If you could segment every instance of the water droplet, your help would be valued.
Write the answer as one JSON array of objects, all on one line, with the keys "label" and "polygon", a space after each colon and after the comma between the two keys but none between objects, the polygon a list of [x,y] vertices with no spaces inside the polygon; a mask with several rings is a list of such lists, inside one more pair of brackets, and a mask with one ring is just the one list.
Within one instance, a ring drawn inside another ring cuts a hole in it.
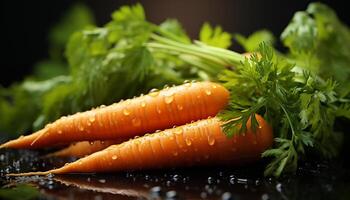
[{"label": "water droplet", "polygon": [[162,111],[159,107],[155,108],[157,109],[157,113],[160,114],[162,113]]},{"label": "water droplet", "polygon": [[112,160],[115,160],[119,157],[117,155],[113,155],[112,158]]},{"label": "water droplet", "polygon": [[164,90],[168,90],[170,88],[169,85],[165,84],[163,88]]},{"label": "water droplet", "polygon": [[98,108],[105,108],[106,106],[107,105],[102,105]]},{"label": "water droplet", "polygon": [[78,128],[80,131],[84,131],[84,127],[81,125],[79,125]]},{"label": "water droplet", "polygon": [[178,152],[174,151],[176,152],[173,152],[173,156],[178,156]]},{"label": "water droplet", "polygon": [[95,143],[92,141],[88,143],[91,145],[93,145]]},{"label": "water droplet", "polygon": [[58,130],[57,132],[58,134],[62,134],[62,130]]},{"label": "water droplet", "polygon": [[215,138],[210,135],[208,135],[208,143],[211,147],[212,146],[215,144]]},{"label": "water droplet", "polygon": [[200,99],[202,97],[199,95],[197,95],[197,99]]},{"label": "water droplet", "polygon": [[92,123],[96,120],[95,115],[91,115],[89,118],[89,121]]},{"label": "water droplet", "polygon": [[205,90],[206,95],[210,96],[212,93],[210,90]]},{"label": "water droplet", "polygon": [[138,127],[141,125],[141,120],[139,118],[136,118],[132,119],[132,122],[133,126]]},{"label": "water droplet", "polygon": [[99,179],[98,181],[101,183],[106,183],[106,180],[104,179]]},{"label": "water droplet", "polygon": [[125,108],[124,110],[123,108],[123,114],[126,116],[130,115],[130,111],[129,110]]},{"label": "water droplet", "polygon": [[263,127],[260,125],[257,127],[260,129]]},{"label": "water droplet", "polygon": [[185,84],[186,83],[190,83],[190,80],[185,80],[183,83]]},{"label": "water droplet", "polygon": [[176,128],[174,131],[174,133],[178,135],[182,134],[183,131],[182,128]]},{"label": "water droplet", "polygon": [[162,131],[161,130],[157,130],[154,132],[158,133]]},{"label": "water droplet", "polygon": [[185,83],[184,86],[187,87],[191,87],[192,84],[190,83]]},{"label": "water droplet", "polygon": [[215,89],[218,87],[215,85],[213,85],[212,88]]},{"label": "water droplet", "polygon": [[191,146],[192,144],[192,142],[190,138],[185,138],[185,142],[187,146]]},{"label": "water droplet", "polygon": [[141,107],[146,107],[146,102],[142,101],[144,102],[141,102]]},{"label": "water droplet", "polygon": [[78,162],[79,165],[82,165],[82,161],[80,159]]},{"label": "water droplet", "polygon": [[154,97],[158,96],[159,94],[159,90],[154,88],[155,89],[150,90],[149,95],[149,96]]},{"label": "water droplet", "polygon": [[99,143],[104,144],[105,144],[105,141],[102,141]]},{"label": "water droplet", "polygon": [[177,109],[181,111],[182,109],[183,111],[183,106],[179,104],[177,105]]},{"label": "water droplet", "polygon": [[164,99],[165,103],[168,104],[172,103],[174,99],[174,96],[172,95],[170,96],[166,96]]}]

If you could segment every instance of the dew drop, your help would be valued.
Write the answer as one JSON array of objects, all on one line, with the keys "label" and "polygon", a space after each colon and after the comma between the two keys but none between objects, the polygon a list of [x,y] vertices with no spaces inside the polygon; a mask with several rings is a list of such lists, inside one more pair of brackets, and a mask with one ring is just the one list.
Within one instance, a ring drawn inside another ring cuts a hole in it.
[{"label": "dew drop", "polygon": [[82,161],[81,160],[77,162],[79,163],[77,164],[82,165]]},{"label": "dew drop", "polygon": [[174,151],[176,152],[173,152],[173,156],[178,156],[178,152]]},{"label": "dew drop", "polygon": [[124,110],[123,108],[123,113],[125,116],[129,116],[130,115],[130,111],[129,110],[125,108]]},{"label": "dew drop", "polygon": [[215,85],[213,85],[212,88],[215,89],[218,87]]},{"label": "dew drop", "polygon": [[162,111],[159,107],[155,108],[157,109],[157,113],[160,114],[162,113]]},{"label": "dew drop", "polygon": [[112,158],[112,160],[115,160],[119,157],[117,155],[113,155]]},{"label": "dew drop", "polygon": [[162,131],[161,130],[157,130],[154,132],[158,133]]},{"label": "dew drop", "polygon": [[259,125],[259,127],[257,128],[261,129],[263,127]]},{"label": "dew drop", "polygon": [[107,106],[105,105],[101,105],[100,108],[105,108]]},{"label": "dew drop", "polygon": [[191,146],[192,144],[192,142],[190,138],[185,138],[185,142],[187,146]]},{"label": "dew drop", "polygon": [[192,84],[190,83],[185,83],[184,86],[187,87],[191,87]]},{"label": "dew drop", "polygon": [[170,88],[169,85],[165,84],[167,85],[164,85],[163,89],[166,90],[168,90]]},{"label": "dew drop", "polygon": [[183,106],[179,104],[177,105],[177,109],[181,111],[182,109],[183,111]]},{"label": "dew drop", "polygon": [[211,147],[212,146],[215,144],[215,138],[210,136],[209,134],[208,136],[208,143]]},{"label": "dew drop", "polygon": [[86,125],[91,126],[91,123],[89,122],[86,123],[88,124]]},{"label": "dew drop", "polygon": [[57,132],[58,134],[62,134],[62,130],[58,130]]},{"label": "dew drop", "polygon": [[206,95],[210,96],[212,93],[210,90],[205,90]]},{"label": "dew drop", "polygon": [[149,96],[154,97],[158,96],[159,94],[159,90],[154,88],[155,89],[151,89],[149,93]]},{"label": "dew drop", "polygon": [[165,103],[168,104],[172,103],[174,99],[174,96],[172,95],[170,96],[166,96],[164,99]]},{"label": "dew drop", "polygon": [[84,127],[80,125],[79,124],[78,128],[80,131],[84,131]]},{"label": "dew drop", "polygon": [[183,131],[182,128],[176,128],[174,131],[174,133],[178,135],[182,134]]},{"label": "dew drop", "polygon": [[95,143],[92,141],[88,143],[91,145],[93,145]]},{"label": "dew drop", "polygon": [[141,120],[139,118],[136,118],[132,119],[132,122],[133,126],[138,127],[141,125]]},{"label": "dew drop", "polygon": [[146,107],[146,102],[142,101],[144,102],[141,102],[141,107]]},{"label": "dew drop", "polygon": [[96,120],[95,115],[93,115],[89,117],[89,121],[92,123]]}]

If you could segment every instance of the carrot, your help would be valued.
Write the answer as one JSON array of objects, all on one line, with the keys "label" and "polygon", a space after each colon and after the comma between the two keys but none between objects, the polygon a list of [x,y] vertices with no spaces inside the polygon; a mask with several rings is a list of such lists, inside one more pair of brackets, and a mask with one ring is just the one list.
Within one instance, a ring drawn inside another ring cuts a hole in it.
[{"label": "carrot", "polygon": [[45,157],[74,157],[78,158],[83,157],[104,149],[114,144],[118,144],[125,141],[125,139],[119,139],[121,140],[116,140],[96,141],[91,142],[89,141],[85,141],[74,143],[65,148],[62,149],[52,153],[46,155]]},{"label": "carrot", "polygon": [[262,152],[271,146],[273,139],[271,127],[261,117],[257,115],[257,120],[259,124],[259,128],[254,133],[250,127],[250,119],[247,125],[247,131],[243,134],[228,138],[223,132],[221,127],[222,123],[217,118],[201,120],[194,123],[189,124],[148,135],[119,144],[110,146],[104,150],[100,151],[59,168],[43,172],[33,172],[18,174],[10,174],[15,176],[28,175],[45,175],[51,173],[55,174],[78,173],[106,172],[117,171],[181,167],[197,165],[217,165],[221,164],[236,165],[256,160],[260,158]]},{"label": "carrot", "polygon": [[228,103],[229,93],[224,87],[218,84],[209,82],[199,82],[197,83],[188,83],[178,86],[169,88],[159,91],[152,91],[147,95],[113,104],[107,107],[105,106],[85,112],[62,118],[48,125],[43,129],[37,132],[27,136],[23,136],[15,140],[10,141],[0,146],[0,148],[40,148],[59,143],[69,143],[77,141],[112,140],[122,138],[128,138],[161,129],[169,128],[174,125],[181,125],[193,120],[204,119],[210,116],[214,116]]}]

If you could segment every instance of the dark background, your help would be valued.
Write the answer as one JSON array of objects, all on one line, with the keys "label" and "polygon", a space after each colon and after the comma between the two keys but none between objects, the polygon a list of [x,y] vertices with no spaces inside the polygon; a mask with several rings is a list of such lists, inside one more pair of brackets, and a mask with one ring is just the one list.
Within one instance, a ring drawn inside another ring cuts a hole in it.
[{"label": "dark background", "polygon": [[[266,28],[270,30],[277,36],[279,35],[290,20],[295,12],[299,10],[304,10],[311,1],[279,0],[178,0],[146,0],[141,2],[145,8],[147,17],[152,22],[159,23],[167,18],[177,18],[184,26],[191,37],[196,38],[199,29],[203,22],[208,21],[214,24],[220,25],[227,31],[232,32],[237,32],[247,35],[258,29]],[[49,1],[45,0],[24,1],[5,0],[1,2],[1,9],[0,13],[1,17],[1,53],[0,76],[0,85],[7,86],[14,82],[22,80],[25,75],[31,72],[32,66],[39,60],[48,57],[48,47],[47,36],[50,29],[64,13],[75,1],[69,0],[53,0]],[[121,5],[126,4],[132,4],[138,1],[114,0],[86,0],[85,3],[93,10],[98,25],[102,25],[110,20],[110,14]],[[347,13],[346,1],[323,1],[336,10],[341,20],[350,25],[350,19]]]}]

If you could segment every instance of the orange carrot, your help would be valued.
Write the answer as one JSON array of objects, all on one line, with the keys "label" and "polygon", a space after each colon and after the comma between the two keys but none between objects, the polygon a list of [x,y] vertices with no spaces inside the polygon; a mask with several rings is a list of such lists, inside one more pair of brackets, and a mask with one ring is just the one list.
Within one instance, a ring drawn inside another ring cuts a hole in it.
[{"label": "orange carrot", "polygon": [[112,140],[122,138],[128,138],[161,129],[169,128],[174,125],[181,125],[193,120],[204,119],[210,116],[214,116],[227,104],[229,96],[229,92],[222,86],[218,84],[209,82],[201,82],[197,83],[187,83],[182,85],[161,90],[162,91],[152,91],[147,95],[136,98],[111,105],[107,107],[105,106],[85,112],[62,118],[48,125],[43,129],[30,135],[21,137],[15,140],[10,141],[0,146],[0,148],[40,148],[59,143],[69,143],[77,141]]},{"label": "orange carrot", "polygon": [[121,139],[119,140],[112,140],[100,141],[96,141],[88,142],[90,141],[85,141],[74,143],[65,148],[49,154],[44,157],[73,157],[80,158],[91,154],[104,149],[112,145],[121,143],[122,142],[126,141],[126,139]]},{"label": "orange carrot", "polygon": [[236,135],[229,139],[223,132],[221,127],[222,123],[217,118],[201,120],[193,123],[134,139],[117,145],[113,145],[101,151],[80,159],[74,162],[57,169],[50,170],[45,172],[33,172],[18,174],[10,174],[15,176],[28,175],[45,175],[51,173],[55,174],[78,173],[106,172],[132,170],[151,169],[175,167],[181,167],[197,165],[229,165],[240,164],[256,160],[260,158],[262,152],[271,146],[273,139],[271,127],[261,117],[257,115],[257,120],[259,124],[259,128],[254,133],[250,127],[250,119],[247,125],[247,132],[241,135]]}]

